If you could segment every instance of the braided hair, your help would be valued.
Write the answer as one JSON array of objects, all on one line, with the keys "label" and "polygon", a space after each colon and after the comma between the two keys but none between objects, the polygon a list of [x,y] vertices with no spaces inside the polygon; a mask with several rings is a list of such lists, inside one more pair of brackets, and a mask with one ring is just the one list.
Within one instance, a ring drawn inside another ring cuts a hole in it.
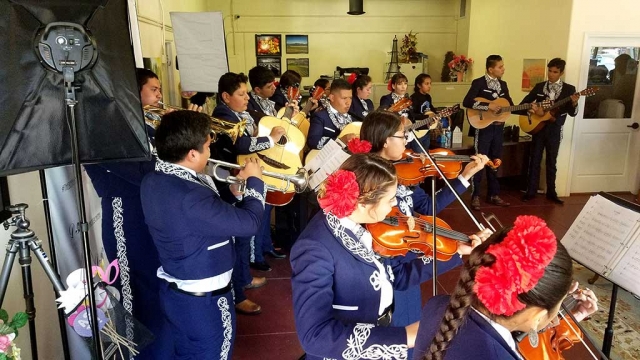
[{"label": "braided hair", "polygon": [[[486,241],[473,250],[468,261],[461,271],[459,280],[447,306],[442,320],[423,359],[428,360],[437,360],[444,359],[447,348],[458,332],[469,312],[470,307],[480,310],[494,320],[498,318],[509,318],[505,316],[493,315],[485,308],[474,292],[475,278],[477,271],[482,267],[489,267],[495,263],[496,257],[487,251],[490,245],[502,242],[512,227],[509,227],[495,233]],[[556,253],[536,285],[529,291],[518,295],[518,300],[528,307],[535,306],[548,310],[554,309],[562,300],[570,288],[572,277],[572,261],[567,251],[561,243],[557,241],[557,248]]]}]

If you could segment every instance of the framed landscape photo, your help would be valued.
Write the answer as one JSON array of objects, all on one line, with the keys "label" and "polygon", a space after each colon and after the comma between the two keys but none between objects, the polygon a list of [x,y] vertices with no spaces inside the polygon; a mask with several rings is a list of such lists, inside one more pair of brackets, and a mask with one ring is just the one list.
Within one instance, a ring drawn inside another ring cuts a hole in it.
[{"label": "framed landscape photo", "polygon": [[255,34],[256,57],[265,56],[281,56],[281,35],[277,34]]},{"label": "framed landscape photo", "polygon": [[286,35],[285,42],[286,40],[286,54],[308,54],[309,49],[308,48],[308,35]]},{"label": "framed landscape photo", "polygon": [[307,58],[292,58],[288,59],[287,60],[287,70],[293,70],[297,72],[303,77],[309,77],[309,59]]},{"label": "framed landscape photo", "polygon": [[265,67],[271,70],[274,74],[277,77],[281,76],[282,72],[281,71],[281,58],[279,57],[258,57],[257,60],[257,65]]}]

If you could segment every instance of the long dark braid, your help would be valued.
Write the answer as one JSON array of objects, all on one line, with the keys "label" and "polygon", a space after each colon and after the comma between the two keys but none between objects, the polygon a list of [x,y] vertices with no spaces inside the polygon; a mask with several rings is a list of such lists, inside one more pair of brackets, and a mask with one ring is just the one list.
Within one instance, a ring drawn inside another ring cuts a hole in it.
[{"label": "long dark braid", "polygon": [[[491,238],[476,248],[471,254],[469,260],[461,270],[460,277],[454,291],[450,298],[450,302],[445,311],[444,316],[428,350],[424,357],[427,360],[438,360],[443,359],[446,350],[450,342],[454,338],[465,319],[470,307],[478,300],[473,293],[473,288],[475,281],[475,275],[478,269],[482,266],[490,266],[495,260],[494,256],[485,252],[490,243],[495,242]],[[504,229],[491,237],[498,238],[501,240],[505,235],[508,229]]]}]

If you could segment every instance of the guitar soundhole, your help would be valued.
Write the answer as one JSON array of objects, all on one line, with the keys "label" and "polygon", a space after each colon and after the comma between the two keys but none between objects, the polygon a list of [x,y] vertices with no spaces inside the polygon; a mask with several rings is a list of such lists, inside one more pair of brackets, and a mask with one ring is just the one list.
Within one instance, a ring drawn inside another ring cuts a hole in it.
[{"label": "guitar soundhole", "polygon": [[283,135],[280,139],[276,144],[280,146],[284,146],[288,143],[288,139],[286,135]]}]

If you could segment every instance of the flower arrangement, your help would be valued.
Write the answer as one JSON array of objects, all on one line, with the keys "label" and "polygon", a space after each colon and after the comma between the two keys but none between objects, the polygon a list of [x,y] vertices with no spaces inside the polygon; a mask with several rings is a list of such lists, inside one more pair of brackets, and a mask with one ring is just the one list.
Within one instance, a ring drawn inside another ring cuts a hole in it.
[{"label": "flower arrangement", "polygon": [[19,312],[14,315],[11,321],[9,321],[9,316],[6,310],[0,308],[0,360],[5,360],[9,359],[14,360],[21,360],[20,349],[15,345],[14,341],[18,334],[18,329],[26,325],[28,318],[27,314],[24,312]]},{"label": "flower arrangement", "polygon": [[418,62],[417,55],[417,48],[416,50],[417,43],[417,33],[413,34],[411,30],[410,33],[405,35],[402,41],[402,45],[400,50],[402,57],[401,61],[407,63],[414,62]]},{"label": "flower arrangement", "polygon": [[473,59],[465,57],[464,55],[455,55],[452,60],[448,63],[449,68],[452,74],[455,73],[460,72],[465,73],[470,67],[473,63]]}]

